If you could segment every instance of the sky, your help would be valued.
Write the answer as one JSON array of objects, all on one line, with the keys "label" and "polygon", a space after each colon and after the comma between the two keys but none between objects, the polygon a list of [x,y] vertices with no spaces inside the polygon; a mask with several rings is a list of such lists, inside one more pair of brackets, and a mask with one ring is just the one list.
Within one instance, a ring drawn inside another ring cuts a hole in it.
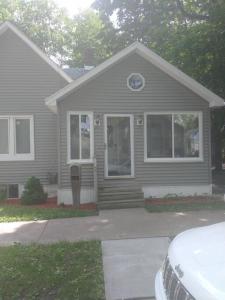
[{"label": "sky", "polygon": [[83,11],[89,7],[95,1],[93,0],[54,0],[56,4],[60,7],[62,7],[66,8],[70,16],[72,16],[78,13]]}]

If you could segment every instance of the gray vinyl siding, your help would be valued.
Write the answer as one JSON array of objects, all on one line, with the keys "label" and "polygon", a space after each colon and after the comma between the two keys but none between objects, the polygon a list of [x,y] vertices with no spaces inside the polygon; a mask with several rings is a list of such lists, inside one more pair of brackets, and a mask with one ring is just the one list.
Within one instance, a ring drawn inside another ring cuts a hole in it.
[{"label": "gray vinyl siding", "polygon": [[23,184],[29,176],[34,175],[41,179],[43,183],[47,184],[47,176],[48,172],[57,172],[57,145],[56,122],[56,116],[48,110],[44,102],[45,98],[58,90],[67,84],[65,80],[57,73],[27,45],[11,31],[8,30],[0,36],[0,115],[34,115],[34,127],[35,161],[0,161],[0,183],[18,183]]},{"label": "gray vinyl siding", "polygon": [[[208,103],[138,55],[134,53],[128,57],[100,75],[68,96],[58,104],[60,123],[60,147],[61,151],[60,156],[60,186],[65,188],[70,186],[69,177],[69,167],[66,162],[67,158],[66,123],[67,119],[66,115],[68,111],[93,111],[95,116],[100,116],[101,121],[101,125],[94,128],[94,133],[95,153],[97,160],[98,181],[100,185],[108,184],[123,185],[133,182],[143,185],[206,185],[211,184],[210,165],[210,112]],[[144,112],[153,112],[156,111],[203,111],[203,140],[204,162],[166,163],[148,163],[144,162],[144,126],[137,125],[137,119],[140,115],[144,118]],[[104,179],[104,114],[109,113],[125,113],[134,115],[134,168],[135,178],[126,180],[118,179]],[[127,87],[127,77],[133,72],[142,74],[145,78],[146,84],[144,89],[139,92],[132,92]],[[82,173],[83,185],[88,185],[92,183],[92,174],[90,168],[85,167]]]}]

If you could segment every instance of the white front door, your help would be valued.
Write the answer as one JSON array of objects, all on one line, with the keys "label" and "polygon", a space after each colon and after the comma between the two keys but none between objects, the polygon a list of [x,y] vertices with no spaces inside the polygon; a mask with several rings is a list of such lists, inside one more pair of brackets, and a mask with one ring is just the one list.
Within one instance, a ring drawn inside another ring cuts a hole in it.
[{"label": "white front door", "polygon": [[104,119],[105,133],[105,177],[115,178],[118,177],[134,177],[133,148],[133,115],[123,114],[107,114]]}]

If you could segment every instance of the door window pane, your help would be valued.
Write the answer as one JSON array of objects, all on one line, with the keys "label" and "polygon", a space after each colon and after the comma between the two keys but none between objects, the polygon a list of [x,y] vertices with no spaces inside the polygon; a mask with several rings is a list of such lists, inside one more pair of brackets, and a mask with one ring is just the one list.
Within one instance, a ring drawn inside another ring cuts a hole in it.
[{"label": "door window pane", "polygon": [[30,120],[28,119],[17,119],[15,120],[16,126],[15,124],[16,130],[16,153],[19,154],[25,154],[30,153]]},{"label": "door window pane", "polygon": [[172,156],[172,116],[170,115],[148,115],[147,118],[147,158],[171,158]]},{"label": "door window pane", "polygon": [[87,115],[81,115],[81,140],[82,150],[81,148],[82,154],[82,159],[90,159],[90,117]]},{"label": "door window pane", "polygon": [[107,134],[108,156],[108,176],[118,176],[131,175],[131,151],[130,128],[130,117],[107,117]]},{"label": "door window pane", "polygon": [[199,157],[199,120],[198,115],[188,113],[190,114],[175,114],[174,117],[174,153],[175,157]]},{"label": "door window pane", "polygon": [[71,115],[70,118],[70,129],[71,151],[71,159],[80,159],[80,149],[79,132],[79,115]]},{"label": "door window pane", "polygon": [[9,146],[8,129],[8,120],[6,119],[0,119],[0,154],[8,154],[9,152]]}]

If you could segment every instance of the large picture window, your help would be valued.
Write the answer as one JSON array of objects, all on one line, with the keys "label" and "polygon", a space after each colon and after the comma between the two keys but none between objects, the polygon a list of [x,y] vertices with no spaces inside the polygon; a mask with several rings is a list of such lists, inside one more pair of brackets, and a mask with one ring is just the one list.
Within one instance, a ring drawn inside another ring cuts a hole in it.
[{"label": "large picture window", "polygon": [[34,141],[33,120],[33,116],[0,116],[0,160],[34,160]]},{"label": "large picture window", "polygon": [[202,160],[202,116],[201,112],[178,112],[174,113],[145,113],[145,161],[187,161]]},{"label": "large picture window", "polygon": [[80,161],[87,162],[92,161],[93,157],[93,118],[92,113],[82,112],[69,112],[68,117],[68,160],[69,162]]}]

